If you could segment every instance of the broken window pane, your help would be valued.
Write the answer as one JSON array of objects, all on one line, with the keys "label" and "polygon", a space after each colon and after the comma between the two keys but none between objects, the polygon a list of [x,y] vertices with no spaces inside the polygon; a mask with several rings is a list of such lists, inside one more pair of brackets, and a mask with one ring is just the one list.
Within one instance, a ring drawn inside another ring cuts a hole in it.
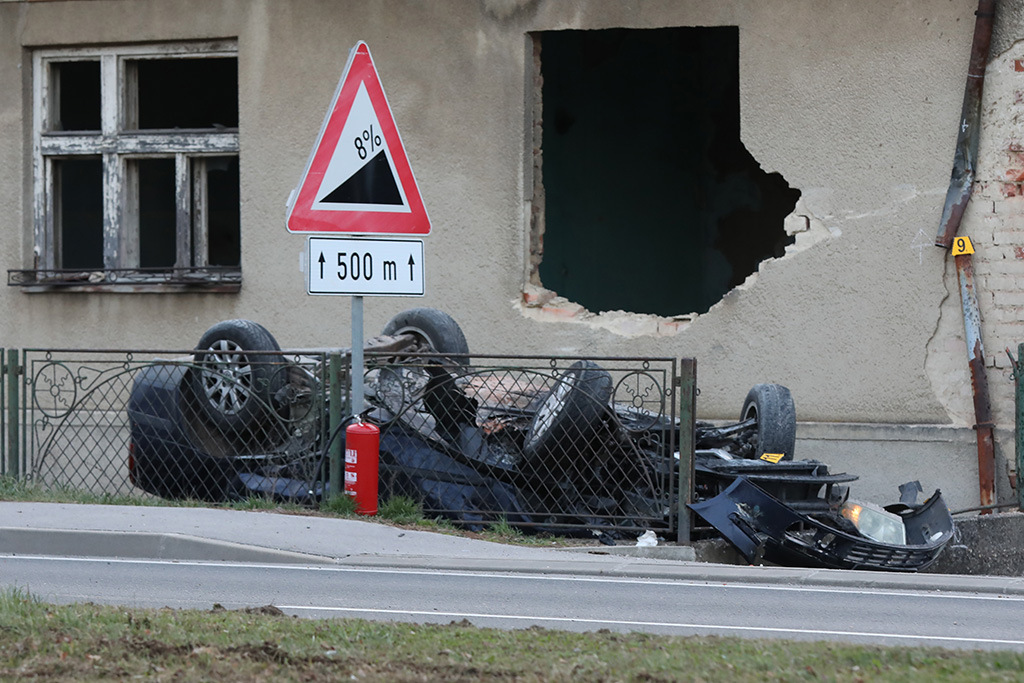
[{"label": "broken window pane", "polygon": [[237,156],[206,158],[207,179],[208,264],[212,266],[240,266],[240,208],[239,185],[239,165]]},{"label": "broken window pane", "polygon": [[103,166],[101,157],[78,158],[55,160],[53,164],[55,191],[55,228],[59,236],[61,267],[68,269],[100,269],[104,268],[103,249],[103,199],[102,186]]},{"label": "broken window pane", "polygon": [[51,129],[55,131],[101,131],[101,106],[100,65],[99,61],[71,61],[51,64],[53,84],[52,100],[53,106]]},{"label": "broken window pane", "polygon": [[175,266],[177,251],[175,172],[175,159],[144,159],[133,162],[138,175],[139,227],[139,265],[144,268],[167,268]]},{"label": "broken window pane", "polygon": [[138,129],[157,129],[238,128],[238,79],[236,58],[134,59],[128,62],[128,71],[135,70],[137,93],[137,115],[134,119]]},{"label": "broken window pane", "polygon": [[800,194],[779,175],[765,173],[740,141],[739,82],[739,32],[737,27],[696,28],[579,30],[545,32],[539,35],[542,112],[542,191],[535,200],[543,206],[543,251],[537,274],[542,285],[594,311],[623,310],[667,316],[706,311],[768,258],[780,256],[792,241],[782,226]]}]

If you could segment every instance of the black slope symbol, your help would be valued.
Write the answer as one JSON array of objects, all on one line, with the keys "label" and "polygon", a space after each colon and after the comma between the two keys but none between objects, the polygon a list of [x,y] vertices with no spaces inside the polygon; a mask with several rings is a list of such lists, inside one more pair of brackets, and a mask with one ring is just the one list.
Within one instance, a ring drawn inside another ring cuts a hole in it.
[{"label": "black slope symbol", "polygon": [[381,151],[348,179],[322,199],[320,203],[402,205],[403,201],[384,150]]}]

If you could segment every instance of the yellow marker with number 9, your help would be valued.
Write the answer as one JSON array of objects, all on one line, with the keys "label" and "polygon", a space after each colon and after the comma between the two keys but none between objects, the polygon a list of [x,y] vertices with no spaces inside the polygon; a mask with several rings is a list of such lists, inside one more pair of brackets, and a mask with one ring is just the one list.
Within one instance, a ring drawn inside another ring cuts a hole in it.
[{"label": "yellow marker with number 9", "polygon": [[955,237],[952,248],[952,254],[955,256],[965,254],[971,254],[975,253],[972,243],[969,237],[963,236]]}]

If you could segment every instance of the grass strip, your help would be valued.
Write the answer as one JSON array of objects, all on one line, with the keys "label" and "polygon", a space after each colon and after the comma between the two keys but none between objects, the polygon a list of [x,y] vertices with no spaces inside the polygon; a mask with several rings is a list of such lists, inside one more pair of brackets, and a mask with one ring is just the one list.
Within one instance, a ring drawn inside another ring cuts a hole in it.
[{"label": "grass strip", "polygon": [[577,633],[536,628],[508,631],[473,627],[469,622],[431,625],[349,619],[317,620],[288,617],[272,606],[231,611],[215,605],[208,611],[160,609],[129,609],[91,604],[55,605],[42,602],[21,589],[0,590],[0,680],[77,681],[143,679],[183,681],[467,681],[937,681],[1020,681],[1024,654],[713,637],[680,637],[604,631]]}]

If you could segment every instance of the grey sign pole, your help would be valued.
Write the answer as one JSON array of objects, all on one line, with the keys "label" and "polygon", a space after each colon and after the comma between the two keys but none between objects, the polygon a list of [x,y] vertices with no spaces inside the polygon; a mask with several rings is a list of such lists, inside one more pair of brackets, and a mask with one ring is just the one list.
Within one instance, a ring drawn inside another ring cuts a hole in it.
[{"label": "grey sign pole", "polygon": [[351,388],[352,394],[351,399],[352,415],[359,416],[364,410],[364,389],[363,385],[364,375],[364,345],[363,329],[364,325],[363,310],[363,296],[352,296],[351,315],[352,340],[351,353]]}]

